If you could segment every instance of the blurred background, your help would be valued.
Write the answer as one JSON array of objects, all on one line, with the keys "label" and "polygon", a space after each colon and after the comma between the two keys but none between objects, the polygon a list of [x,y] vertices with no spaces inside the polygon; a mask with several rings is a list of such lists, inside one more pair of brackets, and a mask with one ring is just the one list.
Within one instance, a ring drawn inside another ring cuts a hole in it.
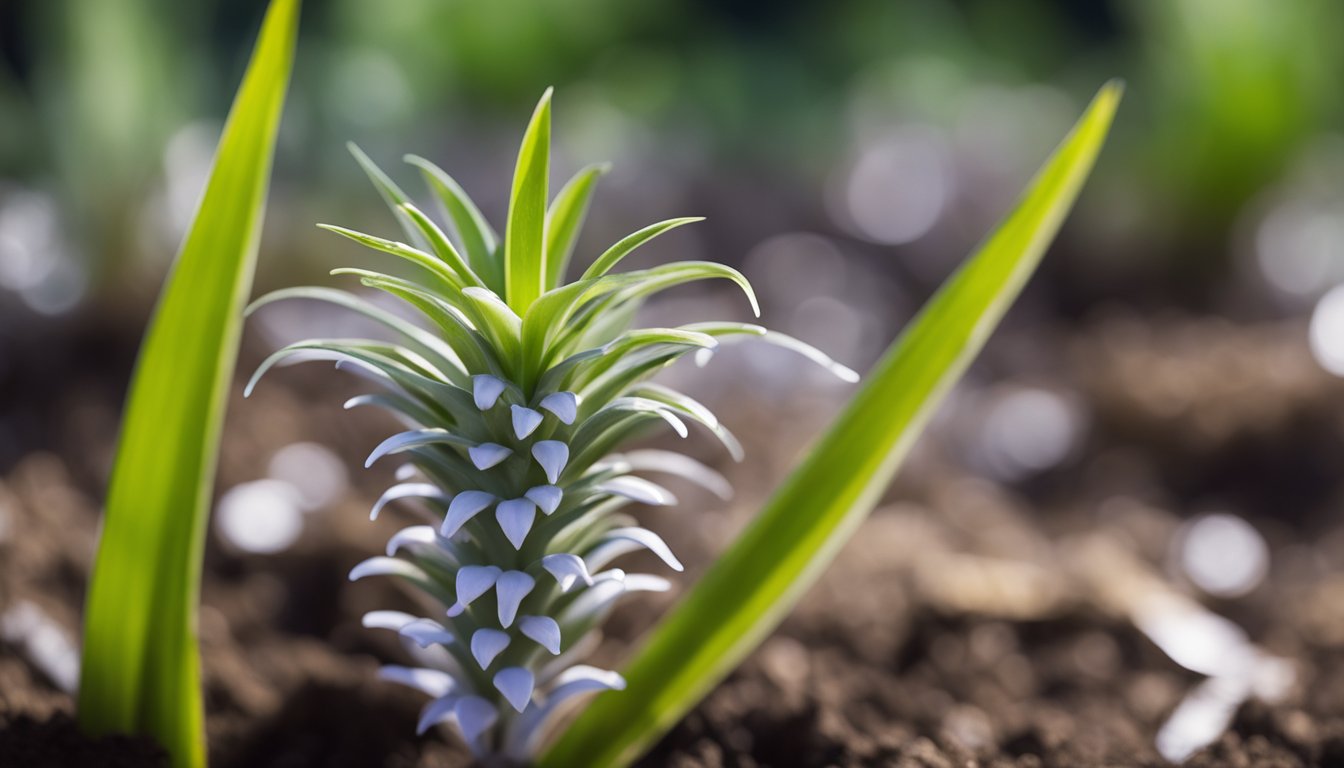
[{"label": "blurred background", "polygon": [[[452,173],[497,225],[502,222],[518,139],[543,88],[555,85],[555,186],[588,162],[610,160],[576,256],[582,262],[634,228],[678,215],[709,217],[646,248],[639,262],[705,257],[741,267],[760,292],[766,322],[863,371],[998,219],[1103,81],[1119,75],[1129,86],[1110,142],[1070,221],[1016,308],[920,446],[859,548],[836,571],[872,585],[877,602],[837,619],[826,584],[743,674],[747,684],[783,665],[823,664],[838,621],[893,698],[921,703],[882,708],[870,728],[898,727],[894,749],[1049,751],[1054,726],[1016,722],[1012,702],[1070,711],[1072,741],[1096,746],[1071,765],[1118,754],[1181,757],[1181,741],[1265,741],[1305,760],[1325,756],[1344,705],[1312,666],[1344,646],[1344,385],[1344,45],[1344,6],[1333,0],[835,0],[823,4],[788,0],[306,0],[255,290],[334,280],[326,271],[370,258],[312,225],[321,220],[389,236],[395,225],[343,145],[354,140],[409,190],[419,188],[401,154],[424,154]],[[264,5],[260,0],[0,0],[0,479],[0,610],[11,605],[0,654],[26,646],[36,626],[71,636],[127,379],[147,316],[194,208]],[[284,374],[231,406],[206,589],[230,638],[279,623],[283,632],[360,652],[340,576],[377,541],[358,511],[391,475],[353,470],[389,424],[372,416],[336,416],[346,385],[326,371]],[[748,462],[732,469],[706,442],[699,456],[726,471],[740,490],[727,513],[693,509],[649,518],[702,565],[784,474],[851,392],[782,353],[743,346],[701,373],[675,368],[668,375],[716,409],[747,444]],[[1218,612],[1194,614],[1297,665],[1274,685],[1198,694],[1213,702],[1152,752],[1201,675],[1223,679],[1194,660],[1227,639],[1179,623],[1154,629],[1140,596],[1155,592]],[[347,321],[314,306],[265,311],[249,323],[240,370],[245,375],[271,348]],[[662,749],[711,763],[704,750],[761,755],[768,738],[734,742],[710,725],[734,711],[731,686]],[[702,286],[673,293],[647,310],[649,322],[746,316],[729,290]],[[273,714],[302,681],[265,694],[219,693],[217,711]],[[60,709],[61,661],[47,672],[25,652],[36,694],[25,707]],[[1060,704],[1124,689],[1116,712]],[[1281,705],[1267,713],[1234,713],[1252,689]],[[1297,744],[1276,719],[1298,712],[1314,729]],[[986,671],[957,688],[975,653],[990,653]],[[1091,581],[1076,552],[1115,567]],[[60,544],[56,520],[80,530],[82,545]],[[652,609],[628,619],[627,639],[657,614]],[[1093,720],[1128,724],[1084,740]],[[1106,592],[1126,572],[1145,587]],[[52,552],[18,540],[50,532]],[[1194,636],[1193,656],[1162,641]],[[722,510],[723,503],[689,494],[688,505]],[[1016,662],[1031,682],[999,680]],[[227,608],[243,594],[270,607]],[[1078,666],[1043,671],[1058,656]]]}]

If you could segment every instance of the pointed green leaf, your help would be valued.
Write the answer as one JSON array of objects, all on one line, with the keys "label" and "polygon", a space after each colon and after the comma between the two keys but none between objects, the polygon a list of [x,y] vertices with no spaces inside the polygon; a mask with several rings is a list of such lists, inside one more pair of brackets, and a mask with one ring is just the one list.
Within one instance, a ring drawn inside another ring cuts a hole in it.
[{"label": "pointed green leaf", "polygon": [[859,381],[859,375],[855,371],[831,358],[820,350],[793,337],[753,324],[730,322],[689,323],[682,330],[693,330],[717,337],[744,336],[761,340],[765,342],[797,353],[830,372],[843,381],[854,383]]},{"label": "pointed green leaf", "polygon": [[406,213],[399,207],[411,202],[405,193],[353,142],[348,142],[346,146],[364,171],[396,218],[407,236],[418,249],[429,250],[430,245],[424,235]]},{"label": "pointed green leaf", "polygon": [[939,292],[883,358],[852,403],[741,536],[661,624],[624,672],[629,687],[623,692],[601,694],[539,762],[544,766],[586,765],[596,768],[629,765],[765,638],[815,580],[871,510],[937,405],[970,363],[1026,281],[1066,215],[1089,172],[1110,125],[1122,89],[1109,83],[1032,183],[1011,215]]},{"label": "pointed green leaf", "polygon": [[345,308],[362,315],[400,334],[412,349],[425,357],[454,383],[460,386],[467,381],[467,372],[457,351],[442,339],[412,323],[346,291],[322,287],[293,287],[272,292],[254,301],[245,311],[245,316],[249,316],[258,309],[274,302],[295,299],[305,299],[321,301]]},{"label": "pointed green leaf", "polygon": [[543,291],[542,282],[546,274],[545,247],[545,226],[548,186],[551,115],[551,89],[548,88],[538,104],[524,136],[515,172],[505,235],[504,267],[507,303],[520,317]]},{"label": "pointed green leaf", "polygon": [[644,243],[667,231],[686,224],[703,221],[703,217],[685,217],[660,222],[649,226],[627,236],[613,245],[596,259],[584,273],[581,279],[589,279],[604,275],[631,252]]},{"label": "pointed green leaf", "polygon": [[491,343],[498,352],[502,364],[511,372],[517,369],[520,347],[521,319],[496,295],[487,289],[474,287],[463,290],[464,309],[475,310],[471,317],[480,331]]},{"label": "pointed green leaf", "polygon": [[566,184],[556,196],[547,212],[546,235],[546,270],[544,290],[552,289],[562,284],[581,227],[590,204],[597,179],[609,170],[610,166],[604,163],[589,166],[578,173]]},{"label": "pointed green leaf", "polygon": [[474,273],[440,228],[415,206],[408,203],[399,205],[398,209],[410,219],[423,235],[437,256],[460,277],[461,283],[465,285],[484,285]]},{"label": "pointed green leaf", "polygon": [[[429,253],[402,243],[366,234],[334,225],[318,224],[318,228],[340,235],[370,248],[396,256],[423,268],[453,287],[461,289],[465,284],[462,278],[447,264]],[[408,207],[398,206],[397,210],[409,218]]]},{"label": "pointed green leaf", "polygon": [[221,427],[239,339],[242,306],[249,293],[277,130],[292,62],[299,7],[297,0],[275,0],[268,10],[259,39],[221,137],[206,190],[151,321],[133,376],[107,499],[102,536],[87,599],[79,700],[79,721],[89,733],[134,732],[150,734],[167,749],[175,766],[193,768],[206,765],[196,621],[203,545]]},{"label": "pointed green leaf", "polygon": [[499,238],[478,208],[452,177],[430,161],[415,155],[406,155],[404,161],[419,167],[427,185],[437,198],[445,216],[451,221],[473,272],[490,288],[497,293],[504,293],[503,268],[496,256]]}]

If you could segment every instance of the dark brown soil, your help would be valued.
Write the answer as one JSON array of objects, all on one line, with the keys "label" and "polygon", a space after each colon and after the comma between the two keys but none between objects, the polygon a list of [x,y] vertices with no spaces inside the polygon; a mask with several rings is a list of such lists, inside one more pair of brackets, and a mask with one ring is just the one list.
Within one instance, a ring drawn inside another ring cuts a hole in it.
[{"label": "dark brown soil", "polygon": [[[1170,544],[1185,517],[1210,509],[1233,509],[1266,535],[1274,560],[1266,582],[1242,599],[1205,603],[1242,626],[1259,646],[1294,663],[1298,681],[1278,703],[1246,702],[1222,737],[1187,762],[1192,766],[1344,766],[1344,521],[1333,513],[1344,494],[1340,465],[1344,388],[1312,367],[1297,327],[1223,327],[1168,319],[1160,326],[1130,318],[1093,323],[1060,341],[1054,367],[1028,381],[1071,388],[1086,400],[1090,426],[1085,442],[1067,463],[1029,479],[995,483],[957,457],[957,414],[941,420],[910,460],[896,488],[783,626],[649,754],[646,766],[899,766],[903,768],[1161,766],[1154,734],[1201,677],[1176,665],[1102,595],[1124,580],[1078,554],[1102,542],[1177,594],[1198,595],[1169,568]],[[416,739],[413,728],[421,697],[373,678],[378,662],[401,659],[397,644],[357,625],[364,610],[411,606],[408,596],[387,584],[345,582],[349,567],[375,550],[400,520],[367,521],[367,505],[390,478],[386,468],[351,474],[356,486],[340,503],[314,514],[300,543],[280,556],[240,555],[211,540],[201,623],[212,763],[221,768],[470,765],[468,756],[447,731]],[[28,451],[0,478],[0,609],[28,602],[74,638],[118,403],[114,387],[81,389],[78,403],[52,403],[45,413],[66,414],[43,451]],[[756,374],[726,361],[699,394],[745,439],[749,459],[730,467],[703,444],[692,447],[732,478],[740,496],[729,506],[680,486],[681,509],[646,514],[692,567],[684,585],[743,523],[844,399],[841,387],[745,400],[734,383]],[[220,474],[220,488],[263,476],[271,452],[298,439],[332,445],[352,468],[388,426],[373,414],[336,414],[344,389],[325,371],[294,369],[233,404]],[[0,639],[0,766],[158,766],[163,756],[141,739],[83,739],[68,718],[73,704],[17,641]],[[673,596],[627,604],[614,619],[596,662],[617,665]],[[1015,368],[990,359],[986,379],[1015,380]],[[1010,352],[1027,342],[1010,334],[996,343]]]},{"label": "dark brown soil", "polygon": [[55,768],[67,766],[85,766],[92,768],[168,768],[168,757],[151,739],[114,735],[96,739],[83,736],[72,718],[64,714],[57,714],[41,721],[23,715],[5,723],[0,728],[0,764],[8,766],[31,766],[35,768]]}]

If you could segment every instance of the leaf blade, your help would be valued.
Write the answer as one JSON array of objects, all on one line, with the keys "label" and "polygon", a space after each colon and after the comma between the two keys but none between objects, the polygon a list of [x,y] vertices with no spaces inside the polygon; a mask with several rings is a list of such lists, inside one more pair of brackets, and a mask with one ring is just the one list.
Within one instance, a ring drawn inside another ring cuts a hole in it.
[{"label": "leaf blade", "polygon": [[465,251],[471,268],[484,282],[486,286],[501,294],[504,290],[503,270],[496,257],[498,236],[472,200],[454,179],[432,162],[415,155],[405,155],[404,161],[419,168],[426,184],[435,195],[443,213],[450,220]]},{"label": "leaf blade", "polygon": [[586,216],[598,179],[610,170],[610,166],[604,162],[585,167],[571,179],[556,196],[547,212],[546,233],[546,272],[543,290],[553,289],[562,283],[577,240],[579,231]]},{"label": "leaf blade", "polygon": [[1037,176],[1014,212],[937,294],[878,364],[872,377],[810,455],[777,492],[759,516],[663,622],[626,670],[627,691],[601,695],[539,762],[543,767],[581,763],[592,766],[624,766],[640,755],[773,629],[870,511],[941,398],[969,364],[1029,276],[1071,206],[1101,146],[1118,102],[1121,87],[1113,82],[1104,87],[1074,129]]},{"label": "leaf blade", "polygon": [[551,116],[551,89],[547,88],[538,104],[524,136],[516,167],[506,226],[504,255],[506,302],[520,317],[542,291],[542,282],[546,273],[545,234]]},{"label": "leaf blade", "polygon": [[89,732],[128,731],[150,733],[169,751],[176,766],[205,765],[203,718],[195,624],[206,516],[227,394],[239,338],[242,306],[250,287],[274,147],[291,68],[298,22],[299,0],[274,0],[266,15],[254,52],[224,129],[205,194],[161,296],[136,365],[108,495],[104,528],[87,601],[79,705],[80,724]]}]

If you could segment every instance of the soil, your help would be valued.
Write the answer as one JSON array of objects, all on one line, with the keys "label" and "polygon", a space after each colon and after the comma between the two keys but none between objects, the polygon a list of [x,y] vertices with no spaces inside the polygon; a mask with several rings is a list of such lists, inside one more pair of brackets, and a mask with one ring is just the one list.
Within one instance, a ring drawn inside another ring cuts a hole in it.
[{"label": "soil", "polygon": [[[1344,436],[1344,386],[1314,368],[1299,325],[1237,326],[1179,318],[1102,317],[1051,337],[1055,358],[1014,363],[1016,351],[1041,344],[1041,329],[1009,327],[917,449],[884,502],[781,628],[652,750],[644,766],[860,766],[1021,768],[1167,765],[1154,747],[1157,731],[1203,677],[1175,663],[1138,627],[1128,607],[1156,588],[1236,621],[1263,651],[1291,661],[1295,681],[1272,704],[1248,698],[1222,736],[1188,760],[1189,766],[1344,766],[1344,523],[1334,513],[1344,493],[1338,461]],[[351,469],[352,490],[306,519],[305,535],[282,555],[246,555],[232,550],[212,533],[207,556],[201,627],[212,764],[219,768],[459,766],[472,762],[449,731],[413,735],[421,696],[374,679],[377,664],[404,658],[396,642],[358,626],[364,610],[411,607],[410,597],[389,584],[345,581],[350,566],[377,550],[398,519],[367,522],[367,507],[391,478],[390,469],[353,470],[390,425],[373,414],[337,414],[349,383],[324,369],[299,367],[267,381],[250,400],[233,399],[220,471],[220,489],[265,475],[267,458],[278,448],[301,439],[329,445]],[[121,395],[109,374],[51,393],[28,393],[52,429],[15,438],[23,447],[0,477],[0,614],[19,605],[74,643]],[[742,525],[841,404],[850,390],[804,377],[786,389],[746,398],[740,384],[763,374],[725,353],[696,390],[747,443],[748,460],[731,466],[704,440],[689,449],[727,473],[739,492],[729,505],[679,486],[680,509],[644,513],[690,567],[683,586]],[[71,722],[72,699],[24,636],[0,623],[0,766],[162,766],[165,756],[143,738],[83,738]],[[1086,427],[1067,460],[1029,475],[997,479],[963,449],[981,404],[1008,384],[1073,392]],[[1273,560],[1263,584],[1236,600],[1202,596],[1173,568],[1172,544],[1191,515],[1217,509],[1236,511],[1266,537]],[[675,596],[627,603],[614,618],[593,663],[616,665]],[[52,344],[80,348],[90,330],[76,326]],[[250,335],[241,369],[250,370],[266,347]]]}]

